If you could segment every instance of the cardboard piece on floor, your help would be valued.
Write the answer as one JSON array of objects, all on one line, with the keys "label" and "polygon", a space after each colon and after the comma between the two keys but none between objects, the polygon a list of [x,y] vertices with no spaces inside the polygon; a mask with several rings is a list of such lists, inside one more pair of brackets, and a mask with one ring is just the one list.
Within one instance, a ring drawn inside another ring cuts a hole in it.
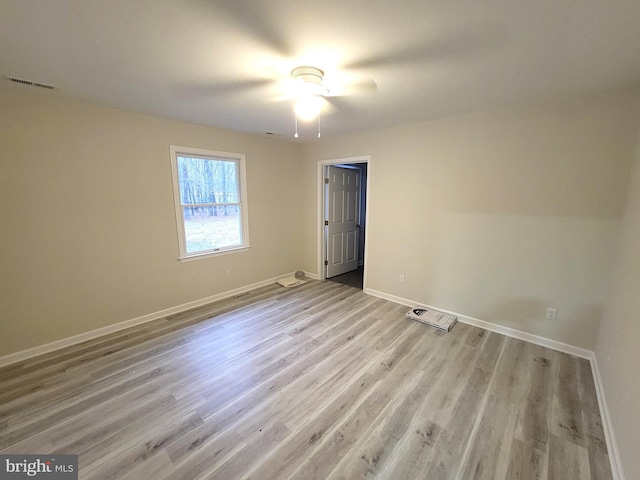
[{"label": "cardboard piece on floor", "polygon": [[446,332],[450,331],[453,326],[457,321],[457,317],[431,309],[423,308],[413,308],[406,314],[406,318],[425,324]]}]

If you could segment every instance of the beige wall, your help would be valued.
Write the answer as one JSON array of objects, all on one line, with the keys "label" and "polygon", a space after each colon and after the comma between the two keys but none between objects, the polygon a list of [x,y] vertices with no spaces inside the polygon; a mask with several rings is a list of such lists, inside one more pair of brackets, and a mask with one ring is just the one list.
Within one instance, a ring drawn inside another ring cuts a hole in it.
[{"label": "beige wall", "polygon": [[[304,269],[317,270],[316,161],[371,154],[369,221],[367,232],[367,288],[441,308],[588,349],[593,349],[619,235],[622,211],[640,115],[640,90],[633,89],[497,110],[373,132],[334,137],[305,145],[306,224],[304,244],[312,247],[305,252]],[[558,309],[558,321],[545,320],[547,306]],[[405,284],[399,284],[400,275],[405,275]]]},{"label": "beige wall", "polygon": [[[621,218],[640,117],[640,89],[631,89],[484,112],[374,132],[332,137],[298,145],[37,95],[0,91],[0,139],[3,145],[0,193],[3,234],[0,240],[2,325],[0,356],[234,289],[301,268],[314,273],[317,268],[317,160],[370,154],[371,199],[367,232],[367,279],[369,289],[438,307],[592,350],[620,235]],[[252,251],[195,262],[178,263],[168,144],[246,153]],[[544,319],[547,306],[559,309],[557,322]],[[224,279],[224,269],[232,269],[232,278]]]},{"label": "beige wall", "polygon": [[635,157],[635,168],[631,178],[629,192],[623,222],[622,236],[617,264],[599,332],[596,349],[596,356],[604,387],[608,408],[612,421],[626,479],[640,479],[640,459],[637,454],[640,441],[640,385],[638,374],[640,370],[640,349],[638,343],[640,339],[640,235],[640,135]]},{"label": "beige wall", "polygon": [[[300,218],[298,180],[301,174],[296,145],[189,124],[9,90],[0,92],[0,212],[3,227],[0,239],[0,356],[193,301],[299,269],[300,245],[296,219]],[[246,154],[251,252],[183,263],[177,261],[178,253],[169,151],[170,144],[242,153]],[[231,278],[225,280],[225,268],[231,268]]]}]

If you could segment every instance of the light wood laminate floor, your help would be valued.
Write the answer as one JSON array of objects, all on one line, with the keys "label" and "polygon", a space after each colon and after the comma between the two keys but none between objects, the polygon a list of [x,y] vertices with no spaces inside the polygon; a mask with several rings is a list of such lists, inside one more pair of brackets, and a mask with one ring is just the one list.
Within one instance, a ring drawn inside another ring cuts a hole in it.
[{"label": "light wood laminate floor", "polygon": [[587,479],[608,480],[611,474],[589,361],[459,323],[447,335],[403,318],[407,308],[337,283],[313,281],[290,290],[274,285],[0,369],[0,452],[5,453],[78,453],[81,479],[355,479],[360,478],[419,479]]}]

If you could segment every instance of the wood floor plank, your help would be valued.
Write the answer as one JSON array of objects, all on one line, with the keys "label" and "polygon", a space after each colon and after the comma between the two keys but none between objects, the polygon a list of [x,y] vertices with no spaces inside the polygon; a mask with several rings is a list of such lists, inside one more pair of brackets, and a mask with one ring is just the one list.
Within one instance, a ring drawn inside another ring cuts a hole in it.
[{"label": "wood floor plank", "polygon": [[[344,414],[359,405],[376,382],[370,374],[366,373],[353,383],[336,398],[329,402],[323,403],[315,416],[299,428],[293,435],[262,462],[254,466],[252,471],[246,478],[267,479],[273,479],[286,478],[293,474],[306,459],[309,451],[314,451],[330,431],[334,429]],[[306,475],[305,471],[300,475]]]},{"label": "wood floor plank", "polygon": [[526,397],[531,383],[531,371],[529,363],[530,354],[524,341],[507,338],[505,348],[500,362],[497,366],[494,378],[491,387],[490,394],[502,398],[510,404],[516,404]]},{"label": "wood floor plank", "polygon": [[78,453],[81,480],[194,479],[258,478],[263,479],[444,478],[570,480],[575,479],[612,480],[608,454],[590,362],[458,322],[448,334],[403,317],[408,307],[364,294],[362,290],[330,281],[312,281],[290,290],[275,284],[0,368],[0,450],[4,453]]},{"label": "wood floor plank", "polygon": [[588,446],[589,469],[591,474],[591,480],[613,480],[612,472],[610,466],[610,462],[609,455],[603,452],[601,448],[593,445]]},{"label": "wood floor plank", "polygon": [[[390,458],[383,458],[383,462],[378,461],[379,474],[380,478],[419,478],[427,467],[434,453],[434,449],[441,435],[448,433],[442,426],[434,420],[445,399],[450,398],[449,379],[459,377],[462,372],[470,372],[479,351],[469,345],[464,341],[474,329],[463,325],[459,335],[443,337],[432,335],[437,342],[435,348],[434,355],[427,364],[422,366],[424,373],[433,381],[424,397],[417,402],[417,408],[411,423],[404,436],[399,439]],[[440,416],[438,420],[443,423],[447,420]],[[459,389],[455,395],[461,394]]]},{"label": "wood floor plank", "polygon": [[256,463],[269,452],[277,447],[291,432],[282,422],[275,422],[275,424],[268,428],[261,431],[255,432],[250,440],[245,441],[246,446],[218,467],[213,470],[211,476],[218,478],[242,478],[251,467],[245,459],[250,458]]},{"label": "wood floor plank", "polygon": [[163,446],[175,438],[180,437],[202,424],[202,420],[197,414],[185,412],[181,415],[166,415],[162,423],[158,422],[153,423],[161,426],[151,429],[147,428],[146,442],[122,443],[121,437],[136,438],[131,432],[132,428],[138,431],[148,425],[148,421],[137,421],[131,424],[131,429],[124,429],[116,434],[100,442],[93,444],[90,448],[78,452],[85,465],[83,477],[87,479],[117,480],[128,475],[137,465],[144,464],[149,468],[157,462],[168,460],[165,471],[173,471],[173,464]]},{"label": "wood floor plank", "polygon": [[[254,374],[254,381],[241,376],[241,384],[237,385],[234,397],[243,392],[248,393],[254,385],[267,395],[271,392],[278,391],[302,376],[307,372],[312,371],[316,366],[332,356],[337,355],[342,349],[352,346],[351,342],[357,335],[361,335],[368,329],[374,327],[373,323],[365,321],[349,322],[342,328],[344,324],[338,324],[331,333],[311,341],[319,346],[299,361],[293,363],[282,357],[276,362],[267,367],[272,374],[269,382],[258,383],[255,375],[260,375],[265,379],[265,372]],[[228,396],[229,391],[227,390],[216,397],[208,397],[209,402],[198,410],[201,415],[205,419],[225,407],[227,403],[223,395]],[[253,395],[257,395],[254,390]]]},{"label": "wood floor plank", "polygon": [[505,478],[508,479],[531,480],[547,480],[547,474],[546,453],[540,451],[531,445],[516,438],[513,438],[511,447],[508,472]]},{"label": "wood floor plank", "polygon": [[190,444],[187,451],[188,455],[183,455],[177,458],[172,456],[170,450],[166,450],[173,463],[174,467],[171,471],[164,472],[164,476],[160,476],[158,480],[165,479],[179,479],[183,480],[205,478],[206,473],[230,458],[236,453],[241,451],[246,445],[236,432],[232,429],[227,429],[216,435],[210,437],[206,443],[206,448],[195,448],[200,446],[200,443],[195,442]]},{"label": "wood floor plank", "polygon": [[360,437],[369,435],[369,430],[377,421],[382,412],[393,402],[400,402],[403,397],[415,388],[415,383],[419,383],[420,377],[415,376],[415,365],[421,365],[428,359],[432,352],[416,344],[406,355],[402,355],[397,361],[387,363],[384,375],[358,408],[354,410],[336,430],[331,436],[327,438],[299,469],[306,478],[327,478],[334,469],[335,463],[349,453]]},{"label": "wood floor plank", "polygon": [[441,434],[435,446],[432,459],[426,467],[423,478],[435,479],[452,479],[458,477],[458,471],[465,466],[459,463],[471,437],[472,431],[480,411],[481,401],[486,392],[505,340],[502,336],[491,333],[487,336],[483,349],[475,364],[474,369],[462,393],[456,403],[449,421],[444,426],[447,435]]},{"label": "wood floor plank", "polygon": [[[260,412],[260,416],[249,416],[235,429],[244,437],[251,432],[258,430],[260,426],[264,425],[264,418],[277,419],[287,425],[293,426],[302,424],[316,413],[318,406],[318,398],[329,399],[341,393],[350,378],[356,379],[361,372],[380,358],[367,351],[359,351],[355,352],[345,349],[344,351],[336,352],[325,360],[313,366],[312,375],[299,376],[287,384],[268,400],[264,402]],[[300,392],[305,392],[304,396],[300,396]]]},{"label": "wood floor plank", "polygon": [[152,462],[137,463],[126,467],[115,475],[92,477],[86,477],[86,480],[93,480],[93,478],[98,478],[102,480],[116,479],[121,480],[127,480],[154,479],[159,478],[166,474],[167,471],[173,471],[173,465],[166,452],[161,451],[156,455],[154,456]]},{"label": "wood floor plank", "polygon": [[520,412],[518,423],[517,438],[528,443],[540,451],[546,451],[549,437],[549,414],[553,400],[554,378],[554,355],[544,355],[530,354],[528,361],[527,369],[528,389],[525,402]]},{"label": "wood floor plank", "polygon": [[548,480],[585,480],[593,478],[591,475],[587,449],[553,434],[550,436],[548,468]]},{"label": "wood floor plank", "polygon": [[[151,380],[159,378],[164,372],[160,368],[135,377],[106,391],[102,395],[89,397],[82,401],[59,410],[49,416],[44,416],[33,421],[21,418],[17,422],[18,426],[13,429],[9,420],[10,431],[0,435],[0,448],[6,448],[10,445],[30,436],[35,435],[42,431],[53,427],[58,424],[66,422],[78,413],[91,408],[95,408],[96,404],[103,405],[110,411],[115,411],[124,407],[127,403],[138,401],[144,397],[153,395],[158,388],[154,385],[148,384]],[[119,403],[107,402],[110,398]]]},{"label": "wood floor plank", "polygon": [[551,430],[555,435],[581,446],[587,447],[588,441],[582,408],[582,402],[579,392],[578,359],[566,354],[556,353],[556,357],[559,365],[559,370],[554,391],[554,401],[551,422]]},{"label": "wood floor plank", "polygon": [[395,396],[382,414],[386,421],[378,421],[367,435],[362,435],[354,440],[353,452],[344,458],[331,472],[327,478],[346,479],[380,475],[385,469],[391,465],[394,455],[399,459],[405,456],[395,451],[396,447],[401,440],[408,436],[419,436],[421,443],[433,446],[440,431],[440,427],[432,423],[422,430],[414,424],[414,418],[438,379],[438,373],[443,369],[445,358],[440,352],[442,344],[438,344],[430,349],[429,357],[423,361],[425,368],[418,369],[415,385],[407,392],[397,390]]},{"label": "wood floor plank", "polygon": [[490,395],[487,400],[479,425],[478,431],[472,440],[473,448],[469,450],[469,456],[465,460],[464,468],[462,470],[461,478],[471,478],[475,480],[489,480],[502,479],[506,477],[509,467],[512,443],[516,426],[517,414],[517,407],[498,397]]}]

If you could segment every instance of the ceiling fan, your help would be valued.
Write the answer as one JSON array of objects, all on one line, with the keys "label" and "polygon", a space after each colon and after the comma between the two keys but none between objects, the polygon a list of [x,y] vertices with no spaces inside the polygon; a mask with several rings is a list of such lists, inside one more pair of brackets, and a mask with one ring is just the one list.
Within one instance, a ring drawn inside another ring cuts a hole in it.
[{"label": "ceiling fan", "polygon": [[331,102],[330,98],[334,97],[374,92],[377,88],[376,83],[370,79],[358,82],[345,83],[335,90],[329,88],[325,80],[325,74],[323,70],[314,66],[303,65],[294,68],[290,74],[291,78],[290,87],[291,91],[288,97],[294,100],[295,124],[294,138],[298,138],[297,125],[298,119],[305,121],[318,120],[318,139],[320,136],[320,113]]},{"label": "ceiling fan", "polygon": [[[252,92],[253,96],[269,100],[293,102],[296,126],[295,138],[297,138],[297,120],[318,120],[318,134],[320,134],[320,114],[326,114],[333,108],[351,108],[349,97],[376,93],[379,85],[369,76],[381,73],[387,78],[389,74],[397,74],[403,69],[419,66],[426,61],[465,55],[470,45],[477,49],[496,36],[494,25],[482,24],[463,32],[441,38],[426,37],[409,45],[389,45],[358,57],[338,56],[325,62],[322,55],[307,56],[303,44],[313,47],[322,44],[321,29],[305,30],[303,21],[290,21],[280,18],[277,9],[267,2],[257,2],[250,0],[219,0],[215,2],[203,2],[199,5],[210,14],[221,16],[240,33],[252,42],[256,42],[274,58],[274,65],[264,65],[269,72],[264,75],[254,75],[255,69],[250,69],[247,77],[205,86],[206,91],[222,96]],[[268,92],[275,85],[279,86],[279,94]],[[299,15],[305,19],[308,12],[300,10]],[[304,33],[304,42],[295,41]],[[495,42],[501,42],[499,34]]]},{"label": "ceiling fan", "polygon": [[307,121],[318,118],[318,138],[320,138],[320,125],[319,116],[323,103],[323,98],[329,95],[329,89],[323,84],[324,72],[319,68],[311,66],[300,66],[295,68],[291,72],[291,77],[293,81],[295,104],[294,108],[295,114],[295,129],[294,138],[298,138],[298,118]]},{"label": "ceiling fan", "polygon": [[[186,91],[199,97],[203,95],[226,96],[252,92],[257,96],[262,96],[267,103],[276,102],[292,102],[295,124],[294,138],[298,138],[298,121],[308,122],[316,120],[318,125],[318,139],[320,135],[320,114],[324,115],[345,106],[345,102],[337,99],[341,98],[362,95],[370,95],[376,93],[378,87],[374,80],[367,78],[354,79],[345,69],[331,69],[330,75],[326,75],[324,69],[311,65],[299,65],[290,70],[288,76],[283,69],[271,69],[267,75],[243,80],[218,83],[201,87],[192,87]],[[277,91],[273,90],[275,86]]]}]

